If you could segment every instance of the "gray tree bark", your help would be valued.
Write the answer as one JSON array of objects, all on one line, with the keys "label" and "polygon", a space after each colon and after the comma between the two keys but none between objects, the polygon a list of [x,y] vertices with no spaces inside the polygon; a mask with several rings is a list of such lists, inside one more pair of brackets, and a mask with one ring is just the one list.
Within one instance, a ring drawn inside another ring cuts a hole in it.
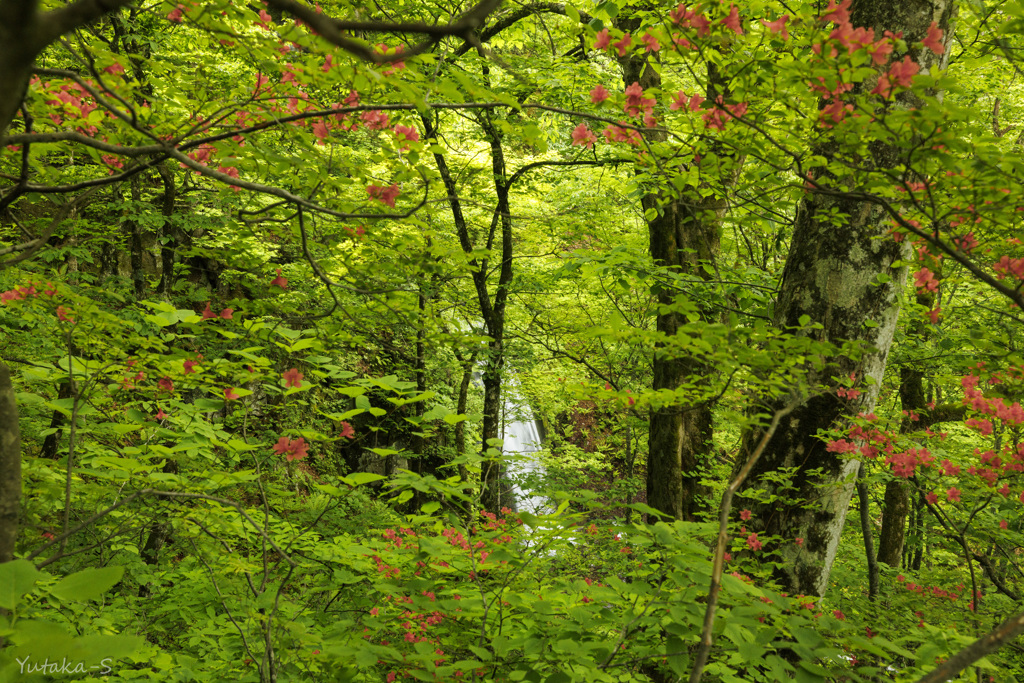
[{"label": "gray tree bark", "polygon": [[[873,409],[895,331],[906,268],[893,263],[908,258],[907,243],[899,244],[887,236],[888,216],[880,206],[850,195],[808,190],[798,210],[792,242],[775,311],[775,325],[786,328],[800,327],[798,320],[805,315],[823,327],[807,333],[829,342],[856,341],[868,348],[858,361],[845,356],[830,357],[822,369],[808,371],[811,384],[831,384],[831,378],[854,375],[863,383],[861,396],[855,400],[842,399],[832,392],[812,396],[785,418],[752,471],[748,485],[775,490],[764,475],[793,467],[792,490],[777,492],[783,497],[769,504],[750,505],[755,517],[746,526],[783,539],[771,549],[780,561],[775,577],[792,593],[824,595],[854,489],[858,462],[829,452],[817,432],[839,427],[852,415]],[[908,45],[924,39],[933,20],[944,30],[952,12],[954,0],[854,0],[850,14],[853,26],[871,27],[879,37],[885,31],[902,32]],[[899,149],[885,140],[870,144],[874,168],[881,170],[895,168],[901,162]],[[852,180],[823,172],[816,180],[823,187],[843,188]],[[925,48],[912,56],[926,71],[938,57]],[[911,93],[896,96],[899,106],[923,106]],[[835,145],[824,139],[815,151],[829,158],[835,155]],[[746,435],[744,453],[759,441],[759,432]],[[785,404],[780,400],[761,407],[768,414]],[[844,218],[839,226],[829,218],[837,213]],[[739,465],[747,460],[742,452]]]}]

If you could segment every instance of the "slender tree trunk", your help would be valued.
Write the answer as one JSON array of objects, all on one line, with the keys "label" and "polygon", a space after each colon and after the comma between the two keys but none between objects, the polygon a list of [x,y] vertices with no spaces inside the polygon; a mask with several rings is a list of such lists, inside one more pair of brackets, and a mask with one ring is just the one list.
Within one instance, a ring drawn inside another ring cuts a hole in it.
[{"label": "slender tree trunk", "polygon": [[0,363],[0,563],[7,562],[13,559],[19,527],[20,501],[22,488],[20,427],[14,389],[9,370],[5,364]]},{"label": "slender tree trunk", "polygon": [[165,164],[161,164],[156,167],[164,186],[164,191],[161,204],[161,213],[163,217],[163,237],[161,247],[161,277],[158,287],[158,292],[166,298],[170,298],[175,284],[174,269],[178,244],[178,230],[174,223],[173,216],[177,191],[173,171]]},{"label": "slender tree trunk", "polygon": [[[702,402],[691,405],[671,404],[651,409],[647,481],[647,504],[676,519],[694,520],[699,512],[708,509],[699,480],[707,473],[708,458],[713,446],[712,402]],[[658,187],[642,196],[641,205],[648,219],[650,253],[655,263],[694,277],[710,278],[702,264],[714,265],[719,251],[721,219],[726,207],[725,199],[711,195],[704,197],[695,192],[681,194]],[[713,370],[694,357],[680,357],[666,350],[666,345],[658,344],[653,359],[653,389],[674,391],[695,377],[712,375]],[[686,320],[672,308],[679,293],[674,287],[656,284],[653,291],[661,310],[657,317],[657,331],[667,338],[674,337]],[[639,84],[644,90],[661,87],[661,75],[648,65],[648,55],[636,55],[621,61],[624,85]],[[719,90],[717,67],[708,63],[708,98],[715,99]],[[639,25],[635,19],[624,19],[619,25],[628,31]],[[653,131],[647,134],[652,140],[663,141],[666,134]],[[711,310],[704,310],[701,315],[708,321],[717,314]]]},{"label": "slender tree trunk", "polygon": [[[502,371],[504,364],[504,333],[506,304],[513,273],[512,221],[509,205],[509,187],[500,133],[489,117],[491,113],[483,113],[480,119],[480,124],[490,144],[493,180],[495,189],[496,201],[486,247],[489,252],[493,248],[496,236],[500,241],[499,256],[501,260],[496,288],[492,299],[488,285],[489,260],[473,258],[469,263],[482,318],[489,338],[487,360],[483,375],[484,397],[482,430],[483,450],[487,450],[489,441],[499,438],[502,406]],[[446,190],[460,244],[466,255],[472,254],[476,249],[471,238],[456,185],[443,154],[435,153],[434,158]],[[500,457],[484,464],[481,503],[485,510],[497,513],[508,500],[503,500],[503,468]],[[429,116],[422,116],[426,138],[436,138],[436,130]]]},{"label": "slender tree trunk", "polygon": [[[60,429],[64,424],[66,420],[64,413],[59,410],[54,410],[51,419],[50,428],[58,430],[48,435],[44,438],[41,450],[41,457],[47,459],[57,459],[58,445],[62,430]],[[72,398],[74,390],[70,381],[59,384],[57,400]]]},{"label": "slender tree trunk", "polygon": [[857,488],[863,540],[865,547],[865,554],[868,567],[869,599],[874,600],[879,592],[879,569],[875,552],[870,514],[870,499],[867,484],[865,480],[865,466],[861,462],[858,473]]},{"label": "slender tree trunk", "polygon": [[[862,383],[860,399],[842,399],[832,392],[812,396],[784,419],[752,471],[748,487],[774,488],[764,475],[793,467],[792,488],[770,505],[752,505],[757,520],[747,525],[783,539],[773,549],[779,562],[775,577],[792,593],[824,595],[853,492],[858,462],[829,452],[817,433],[841,427],[850,416],[873,409],[895,331],[906,267],[895,263],[908,258],[907,244],[898,244],[888,236],[888,217],[879,206],[844,195],[809,191],[801,201],[775,313],[775,324],[781,328],[798,328],[803,315],[822,326],[806,333],[822,340],[862,342],[866,350],[857,362],[845,356],[829,357],[823,369],[808,368],[810,385],[832,383],[832,378],[853,375]],[[851,24],[873,28],[876,34],[902,31],[909,45],[923,39],[933,21],[945,29],[952,9],[952,0],[906,2],[894,0],[855,0],[851,9]],[[899,150],[884,141],[875,141],[870,145],[874,162],[878,168],[894,168],[900,163]],[[823,172],[817,179],[821,185],[841,188],[850,180]],[[936,59],[926,48],[913,56],[925,71]],[[747,435],[739,464],[743,463],[759,436],[757,431]],[[904,106],[922,106],[909,92],[899,103]],[[824,140],[817,152],[827,157],[833,155],[832,146]],[[782,405],[781,400],[758,407],[769,414]],[[844,216],[844,224],[836,225],[831,217]],[[792,542],[797,536],[804,539],[802,545]]]},{"label": "slender tree trunk", "polygon": [[137,218],[141,196],[139,175],[133,175],[129,181],[131,202],[126,219],[123,224],[129,235],[131,274],[136,299],[143,299],[146,294],[146,286],[143,259],[144,254],[141,225]]}]

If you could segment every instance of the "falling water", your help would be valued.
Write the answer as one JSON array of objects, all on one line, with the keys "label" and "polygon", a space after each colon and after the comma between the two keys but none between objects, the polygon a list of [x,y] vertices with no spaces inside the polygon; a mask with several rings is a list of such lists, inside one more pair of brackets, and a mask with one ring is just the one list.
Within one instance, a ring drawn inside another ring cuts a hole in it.
[{"label": "falling water", "polygon": [[502,429],[503,451],[508,457],[507,476],[510,482],[516,511],[540,514],[550,511],[547,498],[535,494],[530,488],[537,484],[544,473],[543,466],[535,455],[541,446],[542,440],[537,422],[529,405],[522,395],[517,381],[511,377],[504,388]]}]

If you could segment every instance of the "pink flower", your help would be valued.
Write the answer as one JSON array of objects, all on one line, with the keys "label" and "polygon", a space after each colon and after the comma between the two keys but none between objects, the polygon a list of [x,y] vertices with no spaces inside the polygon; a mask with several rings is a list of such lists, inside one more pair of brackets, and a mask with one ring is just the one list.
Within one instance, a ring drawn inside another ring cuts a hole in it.
[{"label": "pink flower", "polygon": [[414,142],[420,140],[418,131],[414,128],[399,124],[395,126],[394,131],[400,140],[410,141]]},{"label": "pink flower", "polygon": [[902,87],[910,87],[912,84],[912,77],[920,71],[920,65],[914,62],[909,55],[904,57],[902,61],[894,64],[890,68],[888,73],[893,78],[895,83]]},{"label": "pink flower", "polygon": [[277,276],[269,283],[273,286],[276,286],[282,289],[287,289],[288,284],[288,280],[281,275],[281,269],[276,269]]},{"label": "pink flower", "polygon": [[202,314],[202,319],[205,320],[210,319],[214,319],[218,316],[212,311],[211,306],[209,301],[208,301]]},{"label": "pink flower", "polygon": [[643,89],[639,86],[638,82],[635,82],[626,88],[625,93],[626,97],[624,107],[625,113],[632,117],[638,116],[642,113],[648,113],[652,111],[656,101],[654,98],[647,98],[643,97]]},{"label": "pink flower", "polygon": [[167,20],[171,21],[173,23],[182,23],[184,5],[178,4],[176,8],[166,15]]},{"label": "pink flower", "polygon": [[630,33],[626,33],[621,40],[612,45],[617,48],[618,52],[618,56],[624,57],[632,41]]},{"label": "pink flower", "polygon": [[225,308],[220,312],[219,316],[221,319],[232,320],[233,316],[234,309],[230,308]]},{"label": "pink flower", "polygon": [[761,23],[774,34],[781,34],[783,40],[787,40],[790,38],[786,24],[790,18],[788,14],[773,21],[769,21],[765,19],[761,19]]},{"label": "pink flower", "polygon": [[595,134],[583,123],[581,123],[572,131],[572,144],[584,146],[589,149],[593,149],[596,138]]},{"label": "pink flower", "polygon": [[734,4],[730,4],[730,13],[720,22],[735,33],[741,35],[744,33],[741,27],[740,21],[738,13],[738,9]]},{"label": "pink flower", "polygon": [[1008,524],[1007,520],[1001,520],[999,524],[1000,528],[1001,529],[1005,530],[1008,528]]},{"label": "pink flower", "polygon": [[231,387],[224,390],[224,397],[226,401],[238,400],[240,397],[240,395],[236,393],[235,388]]},{"label": "pink flower", "polygon": [[947,490],[947,500],[950,502],[960,502],[961,498],[961,491],[954,487],[952,487]]},{"label": "pink flower", "polygon": [[161,421],[167,418],[168,414],[164,412],[162,408],[158,408],[158,412],[155,416],[155,420]]},{"label": "pink flower", "polygon": [[938,495],[934,492],[930,492],[924,496],[926,500],[930,505],[936,505],[938,501]]},{"label": "pink flower", "polygon": [[610,33],[608,29],[603,29],[597,33],[595,41],[593,46],[595,50],[606,50],[610,43]]},{"label": "pink flower", "polygon": [[846,617],[844,613],[843,612],[839,610],[834,610],[833,615],[836,619],[845,621]]},{"label": "pink flower", "polygon": [[312,132],[317,139],[319,145],[325,145],[330,132],[329,127],[326,121],[321,120],[314,123],[312,127]]},{"label": "pink flower", "polygon": [[945,50],[943,44],[943,30],[939,28],[934,20],[929,27],[927,36],[923,42],[924,46],[930,49],[937,55],[943,55]]},{"label": "pink flower", "polygon": [[643,36],[642,41],[646,47],[646,52],[658,52],[661,48],[660,44],[656,37],[648,32]]},{"label": "pink flower", "polygon": [[199,361],[197,360],[186,359],[183,364],[183,374],[190,374],[195,372],[194,367],[199,364]]},{"label": "pink flower", "polygon": [[165,376],[158,381],[158,387],[162,390],[170,393],[174,393],[174,386],[172,380],[168,377]]},{"label": "pink flower", "polygon": [[741,520],[746,521],[750,519],[752,514],[750,510],[749,509],[745,509],[741,511],[740,516]]},{"label": "pink flower", "polygon": [[1024,258],[1011,259],[1008,255],[1003,255],[998,262],[993,265],[993,270],[998,274],[998,278],[1002,279],[1012,274],[1019,279],[1024,279]]},{"label": "pink flower", "polygon": [[56,310],[56,315],[60,321],[69,323],[73,324],[75,321],[69,314],[70,311],[64,306],[58,306]]},{"label": "pink flower", "polygon": [[933,272],[926,267],[924,267],[915,273],[914,272],[915,282],[915,286],[920,290],[935,292],[937,291],[939,282],[935,277]]},{"label": "pink flower", "polygon": [[398,184],[393,184],[387,187],[375,185],[371,185],[367,187],[367,191],[370,197],[377,200],[390,207],[395,208],[395,198],[401,193]]},{"label": "pink flower", "polygon": [[796,537],[794,540],[797,546],[803,547],[802,546],[804,542],[804,538],[800,537]]},{"label": "pink flower", "polygon": [[340,438],[355,439],[355,432],[352,426],[346,421],[341,422],[341,431],[339,435]]},{"label": "pink flower", "polygon": [[590,91],[591,101],[594,104],[599,104],[605,101],[608,97],[609,93],[604,86],[600,84]]},{"label": "pink flower", "polygon": [[757,533],[753,533],[748,536],[746,542],[748,546],[755,551],[759,551],[763,546],[762,542],[758,540]]},{"label": "pink flower", "polygon": [[285,455],[286,461],[291,461],[303,459],[308,455],[307,451],[308,445],[302,437],[293,441],[287,437],[281,437],[277,443],[271,448],[279,455]]},{"label": "pink flower", "polygon": [[254,22],[265,30],[271,30],[270,22],[272,21],[272,17],[265,9],[261,9],[259,13],[259,21]]},{"label": "pink flower", "polygon": [[372,110],[363,113],[360,118],[369,130],[383,130],[389,125],[389,118],[387,114],[378,110]]},{"label": "pink flower", "polygon": [[690,111],[696,111],[706,98],[698,94],[687,97],[683,91],[678,91],[669,108],[674,111],[682,109]]},{"label": "pink flower", "polygon": [[292,368],[285,371],[282,375],[287,387],[301,388],[302,384],[302,380],[304,377],[303,373],[299,372],[296,368]]},{"label": "pink flower", "polygon": [[830,0],[825,14],[820,17],[823,22],[832,21],[838,24],[845,24],[849,23],[849,8],[852,0],[844,0],[837,5],[835,0]]}]

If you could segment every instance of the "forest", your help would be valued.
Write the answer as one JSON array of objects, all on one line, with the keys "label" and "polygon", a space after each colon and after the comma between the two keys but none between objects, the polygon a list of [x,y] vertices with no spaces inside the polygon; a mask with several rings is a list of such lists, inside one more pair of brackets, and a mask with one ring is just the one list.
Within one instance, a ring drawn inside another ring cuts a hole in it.
[{"label": "forest", "polygon": [[1024,679],[1024,248],[1024,0],[586,0],[582,2],[403,0],[0,0],[0,681],[446,681],[558,683],[920,682],[1016,683]]}]

